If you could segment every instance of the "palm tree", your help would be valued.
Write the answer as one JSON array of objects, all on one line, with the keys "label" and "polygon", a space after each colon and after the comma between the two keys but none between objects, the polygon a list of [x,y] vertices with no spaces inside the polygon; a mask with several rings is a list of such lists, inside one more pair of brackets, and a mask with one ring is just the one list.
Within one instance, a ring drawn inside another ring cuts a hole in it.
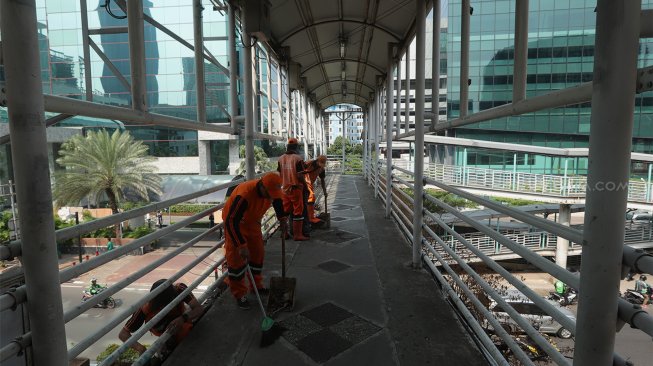
[{"label": "palm tree", "polygon": [[156,169],[151,163],[155,158],[147,155],[148,147],[140,142],[133,139],[128,132],[122,132],[116,129],[111,135],[105,130],[95,131],[89,131],[86,137],[79,135],[75,136],[62,145],[57,162],[66,169],[55,174],[55,180],[53,195],[60,205],[71,204],[75,205],[85,198],[91,196],[97,203],[104,195],[108,199],[109,205],[115,215],[118,211],[118,202],[124,199],[126,191],[134,193],[147,201],[149,192],[161,194],[160,182],[161,178],[155,173]]},{"label": "palm tree", "polygon": [[[271,161],[265,152],[262,148],[258,146],[254,146],[255,168],[256,172],[254,173],[256,174],[269,171],[276,169],[276,165]],[[242,159],[240,165],[236,172],[238,174],[245,174],[246,170],[246,159]],[[240,147],[240,155],[245,157],[245,147],[244,145]]]}]

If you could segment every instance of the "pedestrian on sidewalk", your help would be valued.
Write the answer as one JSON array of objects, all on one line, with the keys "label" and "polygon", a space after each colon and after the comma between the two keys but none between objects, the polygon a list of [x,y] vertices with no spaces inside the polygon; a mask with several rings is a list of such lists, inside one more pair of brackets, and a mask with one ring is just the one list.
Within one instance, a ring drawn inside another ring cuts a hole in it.
[{"label": "pedestrian on sidewalk", "polygon": [[[167,352],[171,351],[181,340],[187,336],[193,326],[193,321],[197,319],[203,313],[204,309],[192,293],[190,293],[160,321],[156,325],[149,330],[154,336],[161,336],[168,328],[174,335],[166,344]],[[159,313],[162,309],[172,302],[177,296],[188,288],[184,283],[177,283],[173,285],[167,284],[164,290],[151,300],[139,308],[130,318],[119,333],[119,339],[124,342],[128,340],[133,333]],[[130,346],[140,354],[144,353],[146,349],[141,343],[136,342]],[[166,279],[160,279],[153,284],[150,290],[152,292],[167,281]]]},{"label": "pedestrian on sidewalk", "polygon": [[112,238],[107,238],[108,242],[107,243],[107,248],[106,246],[107,252],[108,252],[114,249],[114,244],[112,240],[110,239]]},{"label": "pedestrian on sidewalk", "polygon": [[297,138],[289,138],[287,144],[287,150],[279,159],[277,169],[282,177],[283,197],[283,211],[292,213],[292,225],[293,239],[297,241],[302,241],[310,239],[303,234],[304,210],[303,198],[305,186],[304,167],[304,162],[298,152],[299,145]]},{"label": "pedestrian on sidewalk", "polygon": [[275,172],[265,174],[262,178],[250,180],[239,184],[227,201],[222,211],[222,215],[225,231],[225,253],[228,270],[227,284],[238,305],[242,309],[250,309],[250,304],[246,297],[250,289],[245,282],[248,265],[256,282],[249,287],[256,286],[260,294],[266,294],[269,290],[264,286],[261,274],[264,260],[264,247],[261,226],[261,219],[272,205],[281,224],[285,229],[287,217],[283,209],[281,185],[282,180],[279,174]]},{"label": "pedestrian on sidewalk", "polygon": [[163,216],[161,210],[158,210],[156,215],[157,219],[157,223],[160,229],[161,228],[163,227]]}]

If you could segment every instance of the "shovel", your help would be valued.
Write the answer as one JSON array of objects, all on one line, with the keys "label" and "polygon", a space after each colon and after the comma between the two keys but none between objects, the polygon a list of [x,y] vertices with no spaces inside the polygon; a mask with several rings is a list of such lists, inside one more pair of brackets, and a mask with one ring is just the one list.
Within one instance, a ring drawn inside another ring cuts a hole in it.
[{"label": "shovel", "polygon": [[286,225],[282,225],[281,245],[282,245],[282,277],[272,277],[270,280],[270,292],[267,305],[268,314],[274,314],[283,310],[289,311],[294,307],[294,303],[296,283],[296,278],[292,278],[286,277],[286,265],[285,240],[287,229]]},{"label": "shovel", "polygon": [[324,196],[325,205],[324,210],[325,208],[324,217],[325,215],[324,220],[326,223],[326,228],[330,228],[331,226],[331,218],[329,212],[328,214],[327,201],[327,196]]}]

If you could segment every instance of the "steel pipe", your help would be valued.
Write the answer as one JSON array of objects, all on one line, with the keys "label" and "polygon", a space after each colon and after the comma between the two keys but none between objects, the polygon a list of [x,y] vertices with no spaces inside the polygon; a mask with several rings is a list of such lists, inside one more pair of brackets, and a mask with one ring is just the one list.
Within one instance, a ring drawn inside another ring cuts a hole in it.
[{"label": "steel pipe", "polygon": [[515,14],[515,35],[513,78],[513,91],[512,102],[514,103],[525,99],[526,95],[527,68],[528,54],[528,26],[529,4],[529,0],[517,0]]},{"label": "steel pipe", "polygon": [[496,363],[496,365],[509,366],[508,362],[485,331],[479,324],[477,319],[473,316],[467,307],[462,301],[457,293],[453,289],[434,264],[430,260],[426,260],[425,262],[431,271],[432,275],[436,278],[448,296],[449,300],[453,303],[466,321],[466,325],[470,326],[485,348],[490,354]]},{"label": "steel pipe", "polygon": [[461,43],[460,66],[459,101],[459,115],[461,118],[468,115],[469,82],[469,53],[470,31],[470,0],[461,0]]},{"label": "steel pipe", "polygon": [[[174,334],[166,330],[166,332],[157,339],[131,366],[146,366],[155,354]],[[199,296],[198,301],[201,304],[206,300],[209,294],[213,292],[217,289],[219,285],[223,283],[227,275],[226,271],[201,295]]]},{"label": "steel pipe", "polygon": [[629,324],[634,328],[639,329],[653,338],[653,317],[647,311],[642,309],[641,306],[632,304],[622,298],[618,298],[618,318]]},{"label": "steel pipe", "polygon": [[61,113],[106,119],[114,119],[133,123],[169,127],[190,130],[210,131],[231,134],[235,134],[231,127],[212,124],[206,124],[200,125],[195,121],[175,117],[135,110],[131,110],[127,108],[83,101],[65,97],[50,95],[42,95],[46,111],[51,112]]},{"label": "steel pipe", "polygon": [[415,114],[415,149],[414,170],[415,182],[414,195],[415,199],[414,204],[413,232],[412,255],[412,263],[415,268],[420,267],[422,233],[423,190],[424,186],[423,176],[424,154],[424,113],[425,91],[425,28],[426,6],[425,2],[416,1],[416,63]]},{"label": "steel pipe", "polygon": [[0,349],[0,362],[3,362],[11,357],[16,355],[23,351],[32,344],[31,332],[29,332],[16,338]]},{"label": "steel pipe", "polygon": [[21,257],[27,288],[29,323],[32,334],[32,343],[37,352],[32,352],[34,365],[67,366],[66,351],[66,342],[61,291],[57,277],[59,270],[55,241],[51,186],[49,170],[40,58],[39,43],[35,0],[5,0],[0,2],[0,29],[3,49],[12,51],[3,53],[3,58],[6,86],[6,96],[17,201],[20,205],[20,224],[23,243]]},{"label": "steel pipe", "polygon": [[386,116],[385,120],[386,124],[386,181],[387,187],[385,191],[386,195],[385,218],[391,218],[391,204],[392,170],[392,144],[393,134],[392,130],[394,115],[394,103],[393,99],[394,95],[393,65],[392,61],[394,54],[394,44],[388,44],[387,56],[388,60],[388,69],[386,79]]},{"label": "steel pipe", "polygon": [[439,122],[439,93],[440,87],[439,83],[440,77],[440,39],[441,17],[441,0],[433,0],[433,6],[432,10],[433,14],[432,62],[432,84],[431,89],[432,97],[431,120],[431,125],[433,126]]},{"label": "steel pipe", "polygon": [[582,233],[578,230],[536,216],[528,213],[511,208],[496,202],[482,198],[462,190],[429,178],[425,178],[426,182],[442,189],[446,191],[480,204],[491,209],[508,215],[520,221],[556,234],[576,243],[582,243]]},{"label": "steel pipe", "polygon": [[497,241],[539,268],[561,280],[573,288],[579,288],[579,278],[575,275],[544,258],[515,242],[475,220],[470,218],[447,204],[429,195],[425,195],[426,199],[436,204],[468,224]]},{"label": "steel pipe", "polygon": [[18,305],[25,302],[27,298],[27,292],[25,286],[21,286],[16,288],[11,289],[0,296],[0,312],[11,309],[12,311]]},{"label": "steel pipe", "polygon": [[[507,346],[511,349],[515,356],[525,365],[535,365],[519,346],[515,342],[511,335],[507,333],[496,318],[492,314],[479,300],[476,296],[459,276],[446,262],[442,257],[429,243],[424,243],[427,249],[442,265],[442,266],[452,279],[459,287],[463,292],[467,298],[487,320],[490,325],[501,339],[506,342]],[[497,303],[507,310],[508,306],[502,298],[498,296]],[[490,292],[494,292],[494,290],[490,288]]]},{"label": "steel pipe", "polygon": [[[635,272],[641,272],[651,274],[653,274],[653,255],[649,254],[641,249],[636,249],[629,246],[624,246],[623,251],[624,252],[623,259],[623,263],[626,267],[634,269]],[[622,272],[623,275],[623,269]]]},{"label": "steel pipe", "polygon": [[[504,278],[519,291],[532,300],[534,304],[558,321],[564,328],[575,334],[576,323],[569,318],[552,305],[545,299],[505,269],[491,258],[475,247],[459,234],[435,215],[427,211],[426,214],[447,232],[453,236],[486,264],[490,268],[499,274]],[[425,226],[425,230],[433,236],[437,235],[429,227]]]},{"label": "steel pipe", "polygon": [[[109,366],[113,364],[123,352],[124,352],[134,343],[159,322],[165,318],[169,312],[175,308],[179,304],[207,277],[214,272],[214,271],[224,260],[215,263],[206,270],[181,293],[172,301],[162,309],[152,318],[140,327],[138,331],[132,334],[131,337],[99,364],[99,366]],[[173,285],[174,281],[168,280],[159,287],[165,287],[168,285]]]},{"label": "steel pipe", "polygon": [[596,9],[596,30],[594,68],[594,86],[592,98],[592,127],[590,133],[585,220],[583,234],[583,247],[578,314],[576,343],[574,359],[578,366],[608,364],[612,362],[616,330],[617,298],[606,294],[617,294],[621,277],[621,260],[623,256],[624,218],[623,214],[626,210],[629,183],[635,91],[639,42],[641,1],[621,1],[599,0]]},{"label": "steel pipe", "polygon": [[[176,256],[192,246],[208,235],[216,231],[223,225],[219,224],[195,237],[173,251],[130,274],[128,276],[85,301],[64,313],[64,320],[66,323],[72,320],[89,309],[102,302],[107,298],[123,289],[132,283],[137,279],[145,275]],[[222,245],[224,241],[222,238],[216,245]]]},{"label": "steel pipe", "polygon": [[254,139],[254,101],[252,81],[252,48],[256,46],[251,43],[251,36],[243,30],[246,29],[244,16],[241,20],[243,49],[243,77],[244,99],[245,121],[245,148],[246,170],[246,176],[247,180],[253,179],[255,174]]},{"label": "steel pipe", "polygon": [[127,4],[128,37],[131,81],[131,86],[132,108],[138,111],[148,111],[146,79],[144,35],[143,0],[129,0]]},{"label": "steel pipe", "polygon": [[82,43],[83,54],[84,72],[84,78],[85,96],[87,101],[92,101],[93,99],[92,81],[90,61],[89,35],[88,20],[87,0],[80,0],[80,11],[81,23]]},{"label": "steel pipe", "polygon": [[408,42],[408,46],[406,48],[405,56],[406,62],[405,66],[406,70],[406,81],[404,91],[405,89],[404,112],[404,133],[408,133],[410,125],[410,83],[411,79],[410,68],[410,42]]},{"label": "steel pipe", "polygon": [[[73,359],[103,336],[121,323],[130,316],[143,305],[155,297],[165,289],[168,284],[172,284],[190,270],[196,266],[212,253],[216,251],[220,246],[216,245],[200,255],[190,263],[169,278],[160,286],[150,292],[116,316],[111,319],[94,333],[84,339],[68,350],[68,359],[71,360]],[[223,258],[214,264],[216,267],[225,261]],[[143,328],[147,332],[150,328]]]},{"label": "steel pipe", "polygon": [[203,57],[204,53],[203,30],[202,11],[203,11],[202,0],[192,0],[193,12],[194,47],[194,49],[196,92],[197,121],[203,124],[207,122],[205,88],[205,80],[204,61]]}]

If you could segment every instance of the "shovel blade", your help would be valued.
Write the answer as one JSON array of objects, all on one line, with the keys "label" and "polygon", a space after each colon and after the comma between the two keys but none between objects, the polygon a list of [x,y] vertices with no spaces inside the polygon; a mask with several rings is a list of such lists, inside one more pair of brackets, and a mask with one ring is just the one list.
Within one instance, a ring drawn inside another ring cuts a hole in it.
[{"label": "shovel blade", "polygon": [[283,310],[288,311],[293,310],[295,296],[296,282],[296,278],[282,277],[272,277],[270,280],[270,292],[267,305],[267,311],[270,315]]}]

